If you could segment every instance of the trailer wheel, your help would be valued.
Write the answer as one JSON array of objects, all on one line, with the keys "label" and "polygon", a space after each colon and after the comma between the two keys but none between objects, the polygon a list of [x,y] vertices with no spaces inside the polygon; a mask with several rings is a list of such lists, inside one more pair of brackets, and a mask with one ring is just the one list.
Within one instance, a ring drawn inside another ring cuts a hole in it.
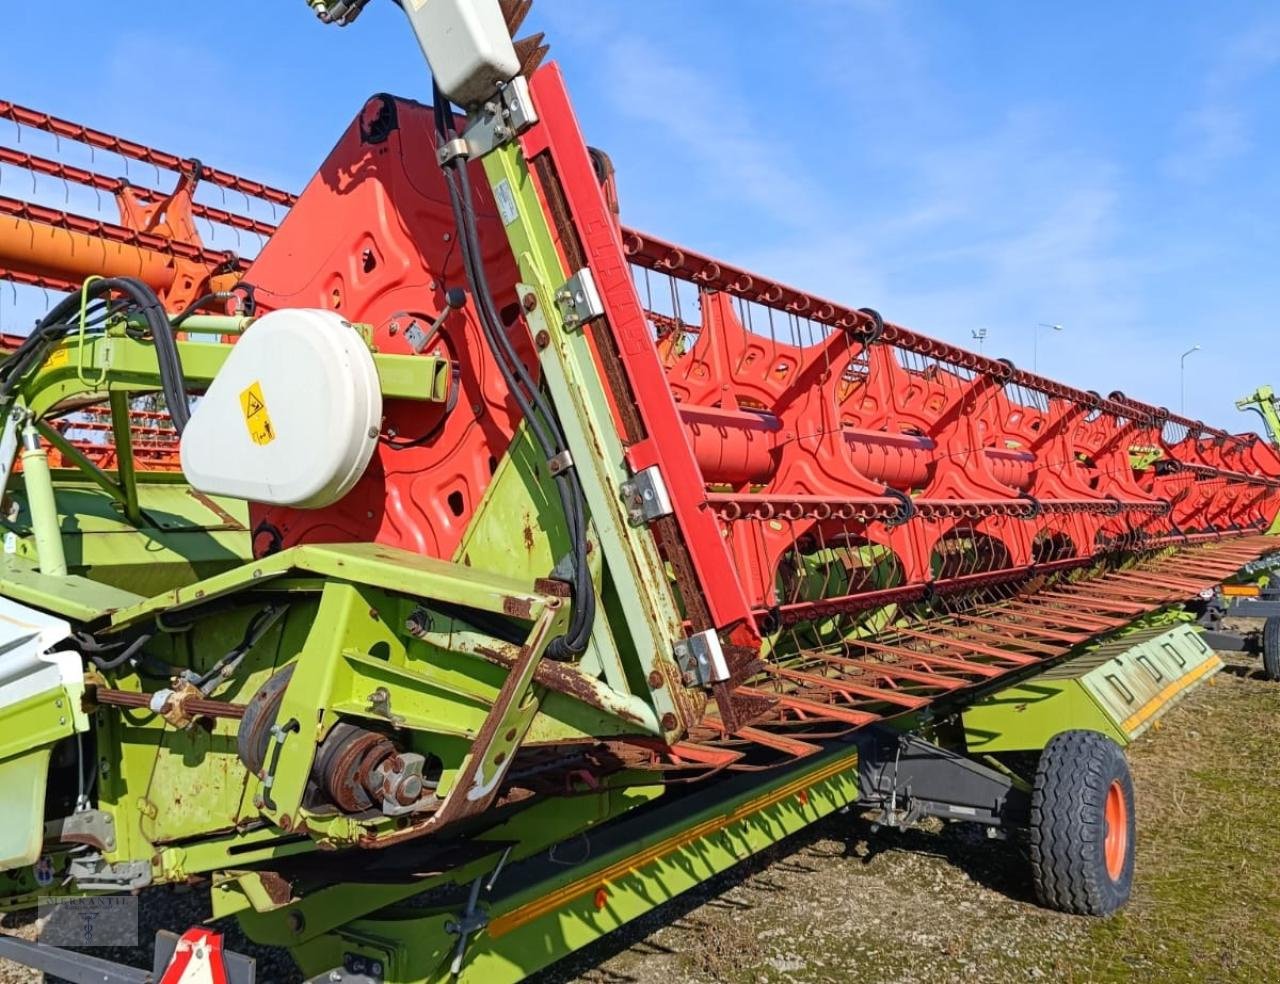
[{"label": "trailer wheel", "polygon": [[1133,785],[1124,752],[1115,742],[1098,732],[1078,730],[1055,734],[1043,751],[1036,772],[1032,792],[1030,841],[1033,876],[1037,897],[1047,907],[1074,914],[1107,915],[1120,909],[1130,897],[1134,867],[1135,819]]},{"label": "trailer wheel", "polygon": [[1264,678],[1270,681],[1280,681],[1280,617],[1272,617],[1265,620],[1262,636],[1262,657]]}]

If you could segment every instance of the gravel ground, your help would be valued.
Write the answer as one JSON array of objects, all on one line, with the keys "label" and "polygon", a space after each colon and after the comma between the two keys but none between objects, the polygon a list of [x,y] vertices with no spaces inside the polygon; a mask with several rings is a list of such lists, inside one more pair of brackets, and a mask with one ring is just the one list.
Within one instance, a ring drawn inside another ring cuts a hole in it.
[{"label": "gravel ground", "polygon": [[[1032,900],[1023,842],[989,840],[973,825],[953,825],[873,835],[864,819],[832,817],[539,975],[538,984],[683,984],[687,982],[835,982],[869,980],[890,984],[1052,981],[1254,982],[1276,980],[1280,963],[1280,867],[1272,848],[1280,839],[1280,758],[1274,751],[1280,728],[1280,687],[1258,679],[1254,662],[1237,663],[1189,696],[1129,752],[1138,795],[1139,857],[1134,899],[1124,913],[1102,921],[1072,917],[1039,909]],[[142,895],[142,940],[159,928],[179,929],[208,918],[204,892],[160,890]],[[259,956],[260,982],[291,984],[300,979],[281,952],[258,951],[228,926],[228,946]],[[40,976],[0,960],[0,984],[37,984]],[[4,930],[29,937],[36,931],[30,916],[10,915],[0,923]],[[95,953],[140,965],[149,962],[149,948]]]}]

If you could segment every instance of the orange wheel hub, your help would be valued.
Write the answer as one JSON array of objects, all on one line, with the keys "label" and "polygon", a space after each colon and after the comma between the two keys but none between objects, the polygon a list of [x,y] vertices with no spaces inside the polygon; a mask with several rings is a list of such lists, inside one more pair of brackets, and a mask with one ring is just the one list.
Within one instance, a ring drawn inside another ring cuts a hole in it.
[{"label": "orange wheel hub", "polygon": [[1111,783],[1107,793],[1104,818],[1105,827],[1104,848],[1104,858],[1109,877],[1114,881],[1118,881],[1122,875],[1129,847],[1128,818],[1128,807],[1122,785],[1118,779]]}]

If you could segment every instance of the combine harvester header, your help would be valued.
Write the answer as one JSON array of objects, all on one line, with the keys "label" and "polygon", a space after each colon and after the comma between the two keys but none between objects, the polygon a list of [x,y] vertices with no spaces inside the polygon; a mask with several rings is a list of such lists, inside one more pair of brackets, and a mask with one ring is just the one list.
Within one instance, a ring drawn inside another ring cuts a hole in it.
[{"label": "combine harvester header", "polygon": [[[438,0],[403,6],[438,83],[432,106],[381,94],[369,100],[300,195],[3,101],[0,119],[157,170],[148,186],[24,150],[0,147],[0,164],[93,189],[113,199],[119,214],[89,216],[0,196],[0,278],[65,293],[28,336],[9,335],[0,374],[7,545],[0,563],[0,783],[22,791],[0,833],[0,906],[200,881],[255,941],[290,948],[306,976],[328,981],[516,981],[826,814],[854,805],[895,826],[934,816],[1029,832],[1037,897],[1067,912],[1106,914],[1125,904],[1133,876],[1135,799],[1122,749],[1186,690],[1222,666],[1179,609],[1280,547],[1267,533],[1280,510],[1280,452],[1253,434],[1234,435],[1123,395],[1086,392],[920,334],[870,308],[839,305],[621,224],[611,162],[583,141],[563,79],[538,35],[513,42],[528,0]],[[194,960],[240,981],[253,971],[202,929],[163,946],[153,979],[176,982]],[[0,937],[0,953],[76,980],[143,980],[138,971]],[[252,259],[206,246],[198,224],[266,239]],[[590,856],[569,868],[555,863],[555,844],[587,836]],[[349,24],[365,3],[314,3],[325,20]]]}]

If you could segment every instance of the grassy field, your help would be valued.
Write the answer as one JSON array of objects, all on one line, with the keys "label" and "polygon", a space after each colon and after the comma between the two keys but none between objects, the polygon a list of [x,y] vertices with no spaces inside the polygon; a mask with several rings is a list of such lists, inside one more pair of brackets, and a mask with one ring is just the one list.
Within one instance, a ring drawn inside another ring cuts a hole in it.
[{"label": "grassy field", "polygon": [[905,984],[946,981],[1017,982],[1260,982],[1280,979],[1280,687],[1260,680],[1252,663],[1232,666],[1189,696],[1129,752],[1137,790],[1139,838],[1135,894],[1124,913],[1101,921],[1042,911],[1032,900],[1024,844],[987,840],[980,830],[963,825],[873,836],[864,820],[835,816],[756,860],[542,975],[539,983],[676,984],[683,982],[817,982],[861,980]]},{"label": "grassy field", "polygon": [[[951,982],[1260,982],[1280,979],[1280,715],[1280,686],[1261,681],[1252,664],[1232,666],[1173,709],[1159,727],[1130,749],[1138,799],[1139,849],[1135,896],[1126,912],[1102,921],[1045,912],[1032,901],[1024,844],[989,840],[969,824],[872,835],[865,819],[834,816],[541,975],[538,984],[682,984],[686,982],[839,982],[862,980],[896,984]],[[208,917],[204,892],[158,892],[143,894],[143,939],[162,926],[177,930]],[[258,956],[262,983],[285,984],[301,980],[284,952],[255,949],[230,928],[227,945]],[[0,984],[34,984],[40,976],[0,961]],[[28,936],[34,929],[27,917],[7,917],[0,925]],[[113,958],[148,963],[149,947],[109,954]]]}]

